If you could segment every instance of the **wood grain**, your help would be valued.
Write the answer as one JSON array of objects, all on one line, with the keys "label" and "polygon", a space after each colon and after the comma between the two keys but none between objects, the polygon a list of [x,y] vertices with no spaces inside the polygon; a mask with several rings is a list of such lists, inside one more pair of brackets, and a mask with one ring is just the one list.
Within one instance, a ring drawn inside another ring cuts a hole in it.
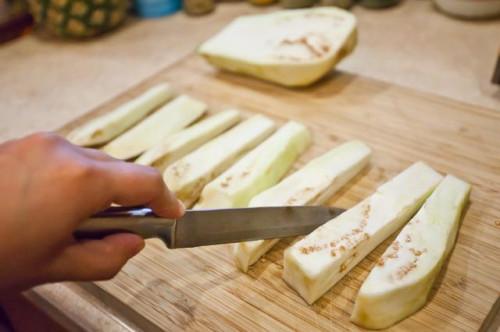
[{"label": "wood grain", "polygon": [[[65,126],[63,132],[133,97],[158,82],[170,81],[179,92],[187,93],[208,103],[214,112],[233,106],[252,113],[262,113],[283,121],[291,119],[306,123],[313,132],[314,143],[297,164],[298,166],[344,141],[355,138],[363,140],[374,149],[371,165],[328,202],[347,209],[371,193],[376,187],[417,160],[423,160],[442,173],[451,173],[473,184],[472,193],[453,253],[437,280],[428,304],[420,312],[392,327],[393,331],[477,331],[500,293],[500,210],[500,113],[464,104],[440,97],[340,72],[336,72],[315,86],[304,89],[290,90],[255,80],[216,71],[194,55],[161,72],[86,116]],[[141,254],[129,262],[121,273],[111,281],[96,283],[104,290],[164,330],[273,331],[358,330],[349,320],[357,290],[373,265],[392,239],[388,239],[312,306],[308,306],[281,278],[283,250],[292,241],[282,241],[246,274],[241,273],[234,266],[226,245],[168,251],[159,241],[151,240]]]}]

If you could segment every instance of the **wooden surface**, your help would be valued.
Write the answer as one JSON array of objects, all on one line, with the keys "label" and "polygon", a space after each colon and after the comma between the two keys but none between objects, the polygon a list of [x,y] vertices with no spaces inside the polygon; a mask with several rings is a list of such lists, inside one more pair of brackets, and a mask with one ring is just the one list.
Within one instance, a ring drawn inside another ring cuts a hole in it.
[{"label": "wooden surface", "polygon": [[[498,209],[500,198],[500,113],[467,105],[444,98],[337,71],[315,86],[305,89],[289,90],[265,83],[216,71],[197,57],[188,57],[163,71],[84,118],[65,126],[66,130],[133,97],[156,82],[170,81],[178,92],[187,93],[208,103],[214,112],[232,106],[253,113],[263,113],[282,121],[293,119],[307,124],[314,133],[314,144],[301,159],[297,166],[348,139],[362,139],[374,149],[371,165],[341,192],[330,200],[330,204],[348,208],[371,193],[375,188],[417,160],[423,160],[442,173],[451,173],[471,183],[473,187],[470,203],[466,211],[454,251],[437,281],[428,304],[419,312],[395,326],[392,330],[405,331],[433,330],[438,331],[476,331],[480,326],[500,293],[500,213]],[[388,239],[311,307],[281,280],[283,250],[291,241],[283,241],[253,267],[246,276],[234,267],[227,246],[218,246],[168,251],[159,241],[151,240],[141,254],[128,263],[122,272],[112,281],[96,283],[101,289],[158,328],[168,330],[246,330],[299,331],[357,329],[349,320],[356,292],[375,261],[389,243]]]},{"label": "wooden surface", "polygon": [[[0,96],[1,104],[0,139],[6,139],[26,134],[34,131],[58,128],[72,119],[83,114],[181,58],[235,17],[239,15],[279,9],[279,6],[260,8],[242,2],[220,3],[214,12],[207,16],[193,18],[180,13],[173,16],[152,20],[131,20],[122,28],[101,38],[80,43],[41,39],[31,35],[0,46]],[[500,20],[480,21],[462,21],[445,16],[436,11],[430,0],[405,0],[399,6],[385,10],[370,10],[357,6],[352,9],[359,22],[359,43],[354,53],[338,66],[341,70],[449,97],[469,103],[500,110],[500,87],[490,83],[500,42]]]},{"label": "wooden surface", "polygon": [[[196,46],[238,15],[279,9],[279,7],[257,8],[244,3],[224,3],[219,5],[214,13],[204,17],[190,18],[181,13],[155,20],[131,20],[122,28],[101,38],[81,43],[46,40],[30,35],[0,46],[0,98],[2,105],[0,127],[0,139],[4,140],[39,130],[50,130],[58,127],[94,108],[163,68],[174,63],[191,52]],[[430,0],[406,0],[399,6],[386,10],[368,10],[357,6],[353,10],[358,19],[360,34],[359,43],[354,53],[338,66],[344,71],[393,83],[493,109],[500,110],[500,87],[489,84],[500,40],[500,21],[460,21],[438,14]],[[103,297],[84,291],[74,284],[42,285],[29,295],[30,299],[69,329],[95,331],[128,330],[144,323],[135,317],[132,324],[122,324],[132,316],[128,310],[112,310]],[[486,154],[490,149],[480,145],[484,133],[479,132],[477,153]],[[419,109],[405,108],[404,113],[411,112],[413,117],[418,117]],[[481,232],[496,235],[497,229],[482,228]],[[461,119],[466,128],[474,128],[474,122],[469,124],[467,119]],[[491,180],[491,188],[499,187],[498,180]],[[492,209],[490,204],[487,221],[491,224]],[[471,249],[474,258],[481,253],[476,249]],[[370,127],[371,134],[377,135],[376,128]],[[337,84],[334,93],[340,93],[341,87]],[[312,94],[308,98],[325,98]],[[285,116],[287,110],[283,109],[279,113]],[[498,194],[490,196],[498,201]],[[476,210],[480,218],[483,211]],[[467,129],[461,135],[469,135]],[[491,274],[498,264],[490,269]]]}]

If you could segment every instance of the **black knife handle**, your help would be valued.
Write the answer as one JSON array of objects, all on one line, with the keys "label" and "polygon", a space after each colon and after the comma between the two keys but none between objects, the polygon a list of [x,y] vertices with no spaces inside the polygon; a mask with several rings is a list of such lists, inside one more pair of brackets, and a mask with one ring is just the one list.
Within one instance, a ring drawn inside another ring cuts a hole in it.
[{"label": "black knife handle", "polygon": [[102,238],[108,235],[120,233],[133,233],[145,238],[160,238],[170,249],[173,244],[173,234],[175,234],[175,228],[176,220],[157,217],[153,214],[151,210],[141,207],[128,208],[120,207],[114,207],[99,213],[88,219],[78,226],[74,233],[75,239],[97,239]]}]

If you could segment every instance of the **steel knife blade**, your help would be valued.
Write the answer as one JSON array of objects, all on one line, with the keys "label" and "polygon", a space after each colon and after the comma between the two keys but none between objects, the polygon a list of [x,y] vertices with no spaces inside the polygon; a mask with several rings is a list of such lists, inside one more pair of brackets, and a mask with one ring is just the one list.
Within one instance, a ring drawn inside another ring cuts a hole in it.
[{"label": "steel knife blade", "polygon": [[151,209],[142,207],[114,207],[97,214],[84,222],[78,227],[74,234],[76,238],[99,238],[111,234],[123,232],[133,232],[145,238],[159,237],[170,248],[185,248],[218,244],[239,242],[253,240],[278,238],[308,234],[327,221],[332,219],[343,212],[343,209],[333,207],[313,206],[281,206],[276,207],[239,208],[231,209],[187,210],[184,216],[176,220],[159,217],[154,214]]}]

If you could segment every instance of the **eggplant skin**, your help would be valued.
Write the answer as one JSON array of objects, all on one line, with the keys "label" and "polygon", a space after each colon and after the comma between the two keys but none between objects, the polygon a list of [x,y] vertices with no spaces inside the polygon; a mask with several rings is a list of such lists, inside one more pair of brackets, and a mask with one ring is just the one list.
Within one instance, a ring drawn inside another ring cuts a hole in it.
[{"label": "eggplant skin", "polygon": [[[370,329],[383,329],[391,326],[415,312],[424,306],[434,281],[439,271],[440,263],[436,269],[424,277],[418,282],[410,286],[406,289],[392,291],[390,294],[384,294],[378,297],[373,298],[367,297],[357,297],[354,309],[350,320],[357,325],[363,327]],[[391,311],[386,310],[391,303],[398,303]],[[382,307],[380,303],[386,303]]]},{"label": "eggplant skin", "polygon": [[[288,87],[304,87],[312,84],[317,81],[330,72],[333,67],[353,51],[357,43],[357,31],[355,18],[350,13],[336,9],[314,8],[316,9],[302,10],[303,15],[314,12],[324,12],[328,13],[328,10],[334,10],[332,16],[337,15],[341,15],[347,18],[346,23],[347,27],[343,27],[346,33],[342,36],[343,42],[334,49],[315,59],[303,60],[296,61],[288,59],[277,59],[263,58],[257,54],[254,59],[251,55],[243,56],[239,56],[218,46],[212,46],[211,41],[219,38],[219,34],[199,47],[198,52],[203,57],[212,65],[223,70],[254,77]],[[261,17],[267,15],[281,15],[284,11],[272,14],[256,15]],[[231,28],[239,22],[237,20],[231,24]],[[243,17],[248,21],[252,17]]]},{"label": "eggplant skin", "polygon": [[416,312],[426,304],[431,289],[444,263],[450,254],[455,242],[463,209],[467,202],[471,188],[469,184],[451,175],[447,175],[408,224],[404,227],[391,245],[380,258],[362,285],[356,299],[351,321],[360,326],[372,329],[380,329],[389,327]]},{"label": "eggplant skin", "polygon": [[422,205],[442,179],[441,175],[423,162],[417,162],[390,180],[378,187],[374,193],[356,205],[335,218],[324,224],[286,250],[284,254],[284,262],[283,279],[302,296],[307,303],[311,304],[317,300],[346,275],[353,268],[382,242],[406,223]]},{"label": "eggplant skin", "polygon": [[234,58],[226,58],[222,56],[205,54],[201,54],[211,65],[227,71],[244,75],[258,78],[288,87],[305,87],[314,83],[327,74],[333,67],[354,50],[357,42],[357,29],[350,34],[348,43],[332,58],[318,63],[312,63],[290,64],[285,63],[281,64],[256,64]]},{"label": "eggplant skin", "polygon": [[158,107],[168,101],[173,97],[173,93],[172,89],[168,83],[163,83],[152,87],[137,97],[111,111],[93,119],[76,128],[68,134],[66,138],[74,144],[82,146],[95,146],[107,143],[135,125],[146,117]]},{"label": "eggplant skin", "polygon": [[[368,164],[372,150],[361,141],[350,141],[334,148],[321,156],[314,159],[302,168],[274,186],[252,198],[249,204],[250,207],[263,206],[296,205],[319,205],[323,204]],[[238,243],[233,245],[233,253],[237,267],[244,272],[248,271],[249,266],[253,264],[279,241],[277,238],[270,240],[260,240]]]}]

